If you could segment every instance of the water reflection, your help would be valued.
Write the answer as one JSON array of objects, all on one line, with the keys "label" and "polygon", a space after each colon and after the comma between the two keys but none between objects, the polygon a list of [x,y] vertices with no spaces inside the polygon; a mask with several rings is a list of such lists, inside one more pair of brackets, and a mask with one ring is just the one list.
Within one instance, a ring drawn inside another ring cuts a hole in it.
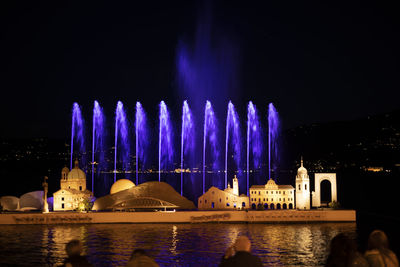
[{"label": "water reflection", "polygon": [[318,266],[324,264],[326,257],[330,240],[338,233],[345,232],[356,238],[356,223],[327,223],[323,224],[200,224],[107,224],[87,225],[19,226],[1,226],[0,231],[0,265],[18,265],[22,263],[29,265],[60,265],[66,256],[65,248],[66,243],[72,239],[78,239],[82,241],[85,252],[88,256],[89,261],[98,266],[124,266],[134,248],[144,248],[160,265],[179,266],[185,265],[198,266],[210,266],[217,265],[225,250],[233,243],[237,236],[243,234],[248,235],[252,242],[252,251],[261,258],[264,264],[279,266],[295,265]]}]

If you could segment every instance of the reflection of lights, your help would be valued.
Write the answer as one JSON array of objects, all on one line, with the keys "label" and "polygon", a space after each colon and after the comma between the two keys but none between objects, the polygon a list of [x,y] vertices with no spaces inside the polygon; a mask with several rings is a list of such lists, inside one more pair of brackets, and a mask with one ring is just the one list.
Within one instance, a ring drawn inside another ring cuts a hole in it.
[{"label": "reflection of lights", "polygon": [[172,254],[175,255],[177,254],[176,249],[176,245],[179,240],[177,239],[177,235],[178,231],[177,230],[177,226],[175,225],[173,225],[172,230],[172,243],[170,249],[169,249]]}]

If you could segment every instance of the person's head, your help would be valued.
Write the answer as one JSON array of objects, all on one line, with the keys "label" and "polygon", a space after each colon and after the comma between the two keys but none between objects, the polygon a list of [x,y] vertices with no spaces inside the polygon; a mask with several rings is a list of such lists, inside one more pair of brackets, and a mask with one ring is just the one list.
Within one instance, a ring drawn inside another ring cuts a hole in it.
[{"label": "person's head", "polygon": [[82,252],[82,245],[80,241],[78,240],[71,240],[71,241],[67,243],[66,248],[67,255],[70,257],[73,256],[79,256]]},{"label": "person's head", "polygon": [[389,248],[388,239],[386,235],[383,231],[379,230],[375,230],[369,235],[368,242],[368,248],[369,250],[376,249],[382,250],[383,249],[387,249]]},{"label": "person's head", "polygon": [[147,256],[147,252],[146,254],[145,250],[141,249],[136,249],[132,252],[131,256],[131,260],[132,259],[139,256]]},{"label": "person's head", "polygon": [[333,238],[330,243],[330,252],[328,257],[326,266],[347,266],[346,264],[350,263],[357,251],[357,247],[355,241],[347,236],[346,234],[342,233],[340,233]]},{"label": "person's head", "polygon": [[234,245],[235,251],[243,251],[250,252],[251,248],[251,243],[248,237],[246,236],[239,236],[236,240]]}]

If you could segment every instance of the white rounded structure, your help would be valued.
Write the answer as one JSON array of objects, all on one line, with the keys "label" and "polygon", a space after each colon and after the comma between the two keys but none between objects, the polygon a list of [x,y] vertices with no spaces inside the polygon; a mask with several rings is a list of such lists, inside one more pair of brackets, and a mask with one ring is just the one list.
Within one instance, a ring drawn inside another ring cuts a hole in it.
[{"label": "white rounded structure", "polygon": [[110,190],[110,194],[114,194],[121,191],[128,189],[129,189],[135,186],[135,184],[131,181],[127,179],[119,179],[121,180],[117,180],[112,186]]}]

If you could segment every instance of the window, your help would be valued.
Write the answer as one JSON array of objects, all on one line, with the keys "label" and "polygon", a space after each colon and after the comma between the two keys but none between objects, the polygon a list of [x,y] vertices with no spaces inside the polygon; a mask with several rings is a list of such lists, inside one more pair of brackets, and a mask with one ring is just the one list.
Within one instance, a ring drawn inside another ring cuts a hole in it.
[{"label": "window", "polygon": [[279,201],[281,201],[281,198],[279,198]]},{"label": "window", "polygon": [[307,190],[307,184],[305,184],[305,190]]},{"label": "window", "polygon": [[271,202],[273,202],[273,198],[271,198]]},{"label": "window", "polygon": [[268,198],[265,200],[268,201]]},{"label": "window", "polygon": [[79,186],[79,190],[82,191],[82,186]]},{"label": "window", "polygon": [[204,203],[207,203],[207,200],[205,200]]},{"label": "window", "polygon": [[214,202],[211,203],[211,208],[214,208]]},{"label": "window", "polygon": [[219,202],[222,202],[222,199],[220,197]]},{"label": "window", "polygon": [[61,200],[64,201],[64,197],[62,197]]},{"label": "window", "polygon": [[291,195],[293,192],[294,191],[290,191]]},{"label": "window", "polygon": [[285,191],[283,191],[284,196],[285,195]]},{"label": "window", "polygon": [[281,194],[281,191],[279,191],[279,194]]},{"label": "window", "polygon": [[261,193],[261,191],[258,191],[259,196]]},{"label": "window", "polygon": [[64,203],[62,203],[61,208],[64,209]]},{"label": "window", "polygon": [[301,185],[299,183],[298,188],[298,190],[301,190]]},{"label": "window", "polygon": [[230,205],[231,204],[227,203],[226,206],[229,207]]},{"label": "window", "polygon": [[212,195],[213,194],[216,192],[212,191]]},{"label": "window", "polygon": [[273,191],[271,191],[271,194],[273,194]]},{"label": "window", "polygon": [[245,207],[246,206],[244,201],[243,203],[242,201],[242,207]]},{"label": "window", "polygon": [[265,201],[265,198],[263,198],[263,201]]},{"label": "window", "polygon": [[285,202],[285,198],[283,198],[284,203]]},{"label": "window", "polygon": [[234,208],[236,208],[236,203],[234,203]]},{"label": "window", "polygon": [[276,191],[276,194],[278,194],[278,191]]}]

